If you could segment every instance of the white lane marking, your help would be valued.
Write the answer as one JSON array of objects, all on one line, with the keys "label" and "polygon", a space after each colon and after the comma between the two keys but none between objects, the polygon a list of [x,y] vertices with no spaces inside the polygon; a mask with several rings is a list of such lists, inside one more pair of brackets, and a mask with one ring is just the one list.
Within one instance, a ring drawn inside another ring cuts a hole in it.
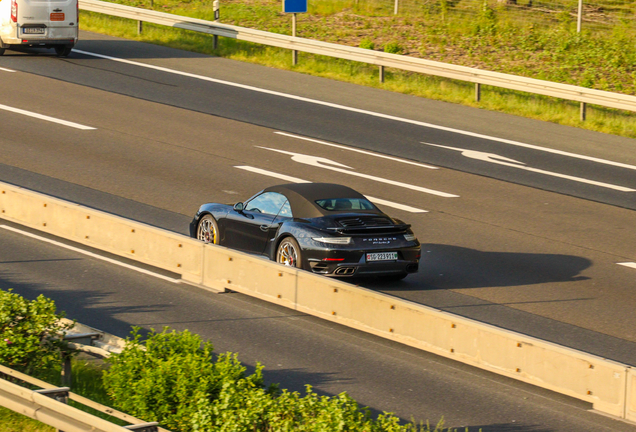
[{"label": "white lane marking", "polygon": [[148,275],[152,276],[174,283],[181,283],[180,279],[171,278],[148,270],[137,267],[112,259],[78,248],[59,242],[49,239],[12,227],[4,225],[0,225],[0,228],[24,235],[25,236],[30,237],[45,242],[83,254],[95,258],[114,264]]},{"label": "white lane marking", "polygon": [[2,71],[9,72],[17,72],[14,70],[3,68],[0,67],[1,72]]},{"label": "white lane marking", "polygon": [[312,142],[331,147],[338,148],[346,150],[376,157],[399,162],[412,165],[435,170],[440,168],[415,162],[404,159],[389,156],[359,149],[336,144],[301,136],[283,132],[278,131],[273,133],[293,138]]},{"label": "white lane marking", "polygon": [[525,166],[525,163],[517,161],[513,159],[490,153],[435,144],[422,142],[422,144],[443,148],[460,152],[464,156],[469,158],[497,164],[555,177],[612,189],[624,192],[636,192],[636,190],[625,187],[591,180],[567,175],[543,170]]},{"label": "white lane marking", "polygon": [[634,262],[621,262],[623,263],[618,263],[616,264],[620,265],[636,269],[636,263]]},{"label": "white lane marking", "polygon": [[[242,169],[251,172],[276,178],[294,183],[311,183],[310,181],[273,172],[249,166],[235,166],[235,168]],[[374,203],[414,213],[425,213],[429,211],[385,200],[369,196],[365,197]]]},{"label": "white lane marking", "polygon": [[355,176],[408,189],[448,198],[455,198],[460,196],[447,193],[417,186],[357,172],[351,170],[352,168],[340,163],[324,158],[307,155],[276,149],[267,148],[267,147],[256,146],[256,147],[285,154],[291,155],[293,160],[297,162],[309,165]]},{"label": "white lane marking", "polygon": [[562,151],[524,143],[517,141],[499,138],[452,128],[375,112],[322,101],[245,85],[189,73],[119,58],[73,49],[74,52],[96,57],[147,68],[221,84],[286,98],[315,104],[386,119],[464,135],[467,136],[499,142],[507,144],[531,149],[595,162],[629,169],[636,170],[636,166],[621,163]]},{"label": "white lane marking", "polygon": [[24,115],[55,123],[83,130],[93,130],[96,128],[85,126],[80,124],[59,119],[43,115],[20,109],[0,104],[0,109]]}]

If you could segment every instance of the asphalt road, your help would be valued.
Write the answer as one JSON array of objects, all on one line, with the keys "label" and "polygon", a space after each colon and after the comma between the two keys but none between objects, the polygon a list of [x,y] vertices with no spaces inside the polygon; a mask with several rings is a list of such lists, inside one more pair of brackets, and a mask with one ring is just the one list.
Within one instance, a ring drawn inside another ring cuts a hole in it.
[{"label": "asphalt road", "polygon": [[443,417],[446,426],[457,427],[470,432],[569,432],[592,431],[634,432],[636,426],[592,412],[589,404],[492,374],[376,337],[235,293],[215,294],[190,286],[171,282],[97,259],[39,238],[21,227],[5,223],[0,226],[0,289],[11,289],[30,299],[42,294],[55,300],[59,309],[81,322],[126,337],[132,326],[160,330],[165,326],[179,330],[187,329],[213,342],[216,353],[235,352],[251,373],[258,361],[265,366],[265,380],[302,393],[309,383],[318,394],[335,395],[345,391],[363,406],[371,407],[375,416],[383,411],[393,412],[406,421],[437,423]]},{"label": "asphalt road", "polygon": [[[193,212],[204,201],[234,202],[245,199],[265,186],[282,182],[280,175],[307,180],[345,183],[364,193],[398,205],[380,207],[412,224],[423,245],[422,272],[389,286],[370,281],[366,285],[405,298],[631,364],[636,364],[636,340],[633,287],[636,268],[617,264],[636,262],[634,250],[634,141],[294,74],[84,33],[78,49],[69,59],[9,53],[0,59],[3,132],[0,136],[0,179],[183,233]],[[561,430],[548,422],[545,429],[489,429],[494,430]],[[185,300],[175,307],[190,314]],[[124,58],[129,64],[93,54]],[[89,290],[109,289],[92,283]],[[138,291],[127,289],[132,302]],[[452,424],[480,424],[478,420]]]}]

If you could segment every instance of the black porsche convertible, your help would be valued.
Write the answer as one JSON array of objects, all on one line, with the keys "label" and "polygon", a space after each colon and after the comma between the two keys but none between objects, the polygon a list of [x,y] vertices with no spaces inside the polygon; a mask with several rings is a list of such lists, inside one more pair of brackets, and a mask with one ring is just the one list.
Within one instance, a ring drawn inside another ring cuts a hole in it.
[{"label": "black porsche convertible", "polygon": [[420,243],[408,225],[383,213],[363,195],[346,186],[324,183],[298,183],[268,187],[244,202],[239,202],[233,205],[210,203],[200,206],[190,225],[190,235],[200,240],[255,254],[263,255],[282,264],[307,270],[319,274],[337,277],[364,276],[386,276],[398,279],[417,271],[420,257]]}]

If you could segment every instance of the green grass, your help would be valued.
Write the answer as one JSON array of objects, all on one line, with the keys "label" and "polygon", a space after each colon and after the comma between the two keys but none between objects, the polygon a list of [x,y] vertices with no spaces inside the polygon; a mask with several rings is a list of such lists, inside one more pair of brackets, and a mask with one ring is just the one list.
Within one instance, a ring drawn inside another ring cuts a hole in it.
[{"label": "green grass", "polygon": [[[378,68],[365,64],[310,54],[300,53],[298,66],[291,66],[291,53],[287,50],[255,44],[227,38],[220,38],[219,49],[213,50],[210,36],[194,32],[146,24],[141,35],[137,34],[136,22],[82,11],[82,29],[212,55],[284,69],[427,98],[446,101],[590,130],[636,138],[636,117],[634,113],[595,106],[588,106],[587,121],[580,121],[578,103],[519,92],[483,86],[481,102],[475,101],[473,84],[397,70],[386,70],[384,83],[379,83]],[[545,54],[554,47],[547,47],[547,40],[554,44],[558,35],[551,30],[533,37],[527,35],[517,42],[527,44],[531,51],[539,51],[550,58],[550,67],[543,71],[539,70],[539,66],[543,61],[541,55],[537,54],[538,60],[527,66],[520,60],[512,60],[525,57],[523,53],[515,53],[513,47],[508,48],[507,61],[502,60],[496,65],[488,53],[494,49],[484,40],[474,46],[468,56],[484,58],[484,62],[495,68],[500,65],[500,71],[558,81],[559,75],[569,78],[563,81],[579,85],[590,83],[586,81],[601,73],[600,69],[581,68],[582,82],[573,82],[571,77],[563,75],[566,68],[555,66],[562,60],[557,54]],[[445,56],[456,58],[455,51],[469,50],[469,44],[464,40],[429,28],[425,36],[428,46],[437,47],[435,51],[442,61]],[[254,5],[250,4],[235,8],[227,7],[225,20],[234,23],[249,16],[255,19],[247,23],[258,27],[260,20],[266,21],[276,14],[264,5]],[[618,87],[635,91],[636,70],[630,83],[625,73],[617,73],[612,82],[610,74],[598,83],[597,87],[614,90]],[[280,23],[270,23],[267,29],[285,32],[285,26]],[[570,47],[570,56],[581,56],[574,47]],[[367,38],[365,43],[379,44],[372,39]],[[599,58],[597,62],[604,68],[606,62]],[[197,15],[205,16],[204,12],[197,9]],[[599,56],[602,50],[598,47]]]}]

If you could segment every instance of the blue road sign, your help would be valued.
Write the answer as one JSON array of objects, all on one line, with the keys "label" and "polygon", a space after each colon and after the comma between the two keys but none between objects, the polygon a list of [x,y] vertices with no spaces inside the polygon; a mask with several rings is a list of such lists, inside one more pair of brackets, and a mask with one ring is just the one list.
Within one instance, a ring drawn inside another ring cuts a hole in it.
[{"label": "blue road sign", "polygon": [[283,0],[283,13],[307,13],[307,0]]}]

